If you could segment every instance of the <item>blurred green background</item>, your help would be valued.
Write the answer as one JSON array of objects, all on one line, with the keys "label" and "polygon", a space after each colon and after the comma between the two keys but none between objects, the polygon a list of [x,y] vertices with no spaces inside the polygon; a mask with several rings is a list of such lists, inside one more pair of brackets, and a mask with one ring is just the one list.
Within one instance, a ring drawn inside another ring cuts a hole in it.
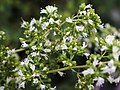
[{"label": "blurred green background", "polygon": [[[69,16],[72,16],[78,10],[79,6],[81,3],[92,4],[94,9],[95,9],[96,13],[98,13],[104,23],[109,23],[114,26],[118,28],[120,27],[120,0],[0,0],[0,30],[5,31],[7,35],[7,39],[5,43],[7,45],[11,47],[12,48],[17,48],[20,46],[19,37],[22,37],[22,32],[24,31],[20,28],[20,24],[22,21],[22,17],[25,21],[29,21],[34,17],[37,19],[39,19],[40,15],[39,11],[40,13],[41,8],[43,8],[47,5],[54,5],[58,7],[59,14],[62,14],[64,19]],[[65,75],[65,77],[61,78],[57,76],[53,77],[55,84],[56,82],[60,90],[75,90],[73,82],[76,82],[76,77],[75,79],[74,74],[70,74],[70,76],[68,71],[67,75]],[[105,89],[105,87],[101,90],[115,90],[112,88],[116,86],[113,85],[105,85],[111,88],[107,89]],[[67,78],[65,78],[66,76]]]}]

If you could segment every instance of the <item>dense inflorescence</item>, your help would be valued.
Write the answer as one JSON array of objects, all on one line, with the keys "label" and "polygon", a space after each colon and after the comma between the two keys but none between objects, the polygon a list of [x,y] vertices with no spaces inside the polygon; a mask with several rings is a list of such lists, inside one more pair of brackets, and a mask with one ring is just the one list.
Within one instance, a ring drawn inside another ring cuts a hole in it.
[{"label": "dense inflorescence", "polygon": [[[116,71],[120,69],[119,54],[120,56],[120,39],[119,41],[120,36],[119,32],[108,24],[104,25],[102,24],[99,16],[95,13],[94,9],[92,9],[90,4],[88,5],[82,4],[79,9],[77,13],[71,17],[68,17],[64,20],[62,20],[62,15],[57,14],[57,7],[53,6],[47,6],[39,12],[41,16],[38,21],[34,18],[29,22],[23,20],[21,26],[24,30],[24,36],[20,40],[21,44],[21,48],[17,50],[13,49],[11,50],[3,45],[0,44],[0,90],[17,90],[26,89],[28,85],[37,90],[54,90],[58,88],[55,86],[51,86],[51,78],[47,74],[58,73],[63,76],[65,70],[70,70],[75,73],[76,77],[78,78],[78,82],[75,85],[75,87],[81,90],[93,90],[95,86],[99,87],[103,86],[104,82],[107,81],[111,83],[119,83],[120,79],[120,72]],[[82,65],[78,65],[77,61],[75,59],[76,55],[79,56],[86,56],[86,60],[80,62],[86,61],[86,63]],[[20,61],[17,53],[21,51],[25,51],[26,57]],[[0,40],[4,39],[4,32],[0,32]],[[75,69],[82,69],[83,70],[77,70]]]}]

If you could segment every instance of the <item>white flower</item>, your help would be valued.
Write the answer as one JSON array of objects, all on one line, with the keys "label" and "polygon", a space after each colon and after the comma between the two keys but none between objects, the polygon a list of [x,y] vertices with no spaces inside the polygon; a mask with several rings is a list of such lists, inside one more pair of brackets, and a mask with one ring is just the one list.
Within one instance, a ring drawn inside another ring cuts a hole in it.
[{"label": "white flower", "polygon": [[38,29],[36,27],[34,31],[37,32],[38,32]]},{"label": "white flower", "polygon": [[4,90],[6,88],[4,86],[0,86],[0,90]]},{"label": "white flower", "polygon": [[87,46],[88,45],[84,42],[83,41],[82,48],[86,48]]},{"label": "white flower", "polygon": [[117,46],[113,46],[112,48],[112,52],[115,53],[119,51],[119,48]]},{"label": "white flower", "polygon": [[45,46],[51,46],[51,41],[47,40],[45,43]]},{"label": "white flower", "polygon": [[69,16],[67,19],[66,17],[66,22],[71,23],[72,23],[72,20]]},{"label": "white flower", "polygon": [[53,33],[54,36],[57,35],[55,31]]},{"label": "white flower", "polygon": [[28,43],[27,45],[24,41],[24,43],[21,43],[23,44],[20,46],[24,48],[28,46]]},{"label": "white flower", "polygon": [[45,49],[42,51],[47,52],[51,52],[51,50],[49,49]]},{"label": "white flower", "polygon": [[54,19],[52,18],[50,18],[49,21],[49,23],[53,24],[54,23]]},{"label": "white flower", "polygon": [[113,56],[115,60],[119,60],[120,53],[113,53]]},{"label": "white flower", "polygon": [[42,25],[42,30],[44,30],[48,27],[49,23],[50,22],[44,22]]},{"label": "white flower", "polygon": [[118,77],[114,80],[115,83],[119,83],[120,81],[120,76]]},{"label": "white flower", "polygon": [[35,77],[39,77],[41,75],[39,73],[35,73],[31,76]]},{"label": "white flower", "polygon": [[81,31],[85,30],[84,29],[84,26],[80,25],[82,26],[77,26],[75,27],[78,32]]},{"label": "white flower", "polygon": [[42,15],[42,13],[47,14],[47,11],[44,9],[43,8],[40,12]]},{"label": "white flower", "polygon": [[112,48],[113,56],[115,60],[119,60],[120,52],[118,47],[117,46],[113,46]]},{"label": "white flower", "polygon": [[6,79],[7,83],[7,84],[13,79],[11,77],[7,77],[7,81]]},{"label": "white flower", "polygon": [[87,33],[82,32],[82,34],[84,38],[88,36]]},{"label": "white flower", "polygon": [[103,51],[109,49],[105,46],[102,46],[100,50]]},{"label": "white flower", "polygon": [[40,85],[41,90],[45,90],[45,85],[41,84]]},{"label": "white flower", "polygon": [[74,47],[73,50],[77,51],[77,47]]},{"label": "white flower", "polygon": [[64,38],[63,39],[64,43],[69,42],[71,42],[73,38],[73,36],[69,36]]},{"label": "white flower", "polygon": [[89,90],[93,90],[94,88],[94,86],[92,85],[87,85],[87,86]]},{"label": "white flower", "polygon": [[30,26],[33,26],[36,22],[35,18],[33,18],[30,23]]},{"label": "white flower", "polygon": [[84,55],[86,56],[87,60],[88,58],[90,54],[91,53],[84,53]]},{"label": "white flower", "polygon": [[104,24],[102,24],[98,26],[101,30],[102,29],[104,28]]},{"label": "white flower", "polygon": [[85,9],[88,9],[92,7],[92,6],[93,5],[89,4],[85,6]]},{"label": "white flower", "polygon": [[54,22],[59,25],[61,22],[61,20],[57,20],[57,21]]},{"label": "white flower", "polygon": [[36,84],[38,83],[38,79],[36,77],[34,80],[33,78],[33,83]]},{"label": "white flower", "polygon": [[25,28],[25,27],[27,24],[27,22],[22,19],[23,22],[21,24],[21,28]]},{"label": "white flower", "polygon": [[89,74],[94,74],[95,73],[93,69],[92,68],[88,68],[88,69],[83,71],[82,74],[85,76]]},{"label": "white flower", "polygon": [[35,52],[33,52],[31,53],[32,57],[34,57],[38,54]]},{"label": "white flower", "polygon": [[47,54],[39,54],[45,58],[45,60],[48,60]]},{"label": "white flower", "polygon": [[89,19],[88,22],[89,24],[93,24],[93,21]]},{"label": "white flower", "polygon": [[98,64],[99,61],[95,59],[94,58],[93,65],[95,68],[99,63]]},{"label": "white flower", "polygon": [[30,68],[33,72],[35,69],[35,65],[30,63]]},{"label": "white flower", "polygon": [[105,80],[101,77],[97,77],[93,80],[96,81],[97,81],[96,84],[96,86],[100,86],[99,87],[103,85]]},{"label": "white flower", "polygon": [[50,88],[50,90],[55,90],[56,89],[56,85],[54,88]]},{"label": "white flower", "polygon": [[37,49],[36,46],[32,46],[32,48],[31,46],[32,50],[36,50]]},{"label": "white flower", "polygon": [[96,30],[95,28],[91,30],[92,32],[97,33],[97,28]]},{"label": "white flower", "polygon": [[62,44],[64,45],[61,45],[61,49],[67,49],[67,48],[66,44]]},{"label": "white flower", "polygon": [[11,49],[13,50],[8,50],[7,52],[8,54],[15,53],[15,49]]},{"label": "white flower", "polygon": [[47,9],[48,13],[53,13],[56,9],[57,11],[57,7],[50,6],[46,6],[46,11]]},{"label": "white flower", "polygon": [[39,23],[43,22],[42,21],[42,17],[39,18]]},{"label": "white flower", "polygon": [[106,36],[105,40],[109,45],[113,44],[113,39],[114,41],[115,36],[111,35],[107,35],[109,36]]},{"label": "white flower", "polygon": [[24,76],[21,69],[20,71],[19,69],[18,74],[18,75],[23,76]]},{"label": "white flower", "polygon": [[44,66],[43,71],[46,71],[47,69],[47,67],[45,67]]},{"label": "white flower", "polygon": [[107,73],[111,74],[115,72],[116,70],[116,66],[114,66],[114,61],[112,60],[108,62],[108,66],[106,66],[100,69],[104,71],[101,73]]},{"label": "white flower", "polygon": [[82,15],[86,15],[86,11],[80,11],[81,16]]},{"label": "white flower", "polygon": [[98,44],[98,37],[95,37],[95,40]]},{"label": "white flower", "polygon": [[57,44],[55,47],[55,50],[59,50],[60,49],[60,45]]},{"label": "white flower", "polygon": [[19,88],[25,88],[25,82],[21,82],[23,83],[19,83]]},{"label": "white flower", "polygon": [[33,62],[30,58],[26,58],[24,59],[24,63],[27,67],[30,61]]},{"label": "white flower", "polygon": [[110,84],[114,82],[114,78],[113,78],[110,76],[107,78],[110,83]]},{"label": "white flower", "polygon": [[65,74],[63,72],[58,72],[58,73],[61,77]]},{"label": "white flower", "polygon": [[30,32],[34,30],[35,28],[35,26],[30,26],[29,30]]}]

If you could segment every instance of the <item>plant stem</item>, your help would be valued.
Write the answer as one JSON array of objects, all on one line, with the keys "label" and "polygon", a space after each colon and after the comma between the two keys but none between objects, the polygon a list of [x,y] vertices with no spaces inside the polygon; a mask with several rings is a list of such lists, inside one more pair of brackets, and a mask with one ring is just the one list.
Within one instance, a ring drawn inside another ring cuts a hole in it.
[{"label": "plant stem", "polygon": [[22,48],[19,49],[15,50],[16,53],[19,52],[26,50]]},{"label": "plant stem", "polygon": [[50,74],[50,73],[54,73],[62,71],[64,71],[72,69],[85,68],[89,66],[85,65],[81,65],[83,66],[78,66],[66,67],[58,69],[48,71],[47,73]]}]

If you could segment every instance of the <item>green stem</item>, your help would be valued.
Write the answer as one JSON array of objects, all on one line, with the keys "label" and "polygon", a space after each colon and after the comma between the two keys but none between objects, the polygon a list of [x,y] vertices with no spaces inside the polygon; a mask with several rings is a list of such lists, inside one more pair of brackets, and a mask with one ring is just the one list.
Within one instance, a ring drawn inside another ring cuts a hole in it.
[{"label": "green stem", "polygon": [[26,50],[22,48],[19,49],[15,50],[16,53],[19,52]]},{"label": "green stem", "polygon": [[89,66],[85,65],[81,65],[83,66],[78,66],[66,67],[58,69],[48,71],[47,73],[50,74],[50,73],[54,73],[62,71],[64,71],[72,69],[85,68]]}]

